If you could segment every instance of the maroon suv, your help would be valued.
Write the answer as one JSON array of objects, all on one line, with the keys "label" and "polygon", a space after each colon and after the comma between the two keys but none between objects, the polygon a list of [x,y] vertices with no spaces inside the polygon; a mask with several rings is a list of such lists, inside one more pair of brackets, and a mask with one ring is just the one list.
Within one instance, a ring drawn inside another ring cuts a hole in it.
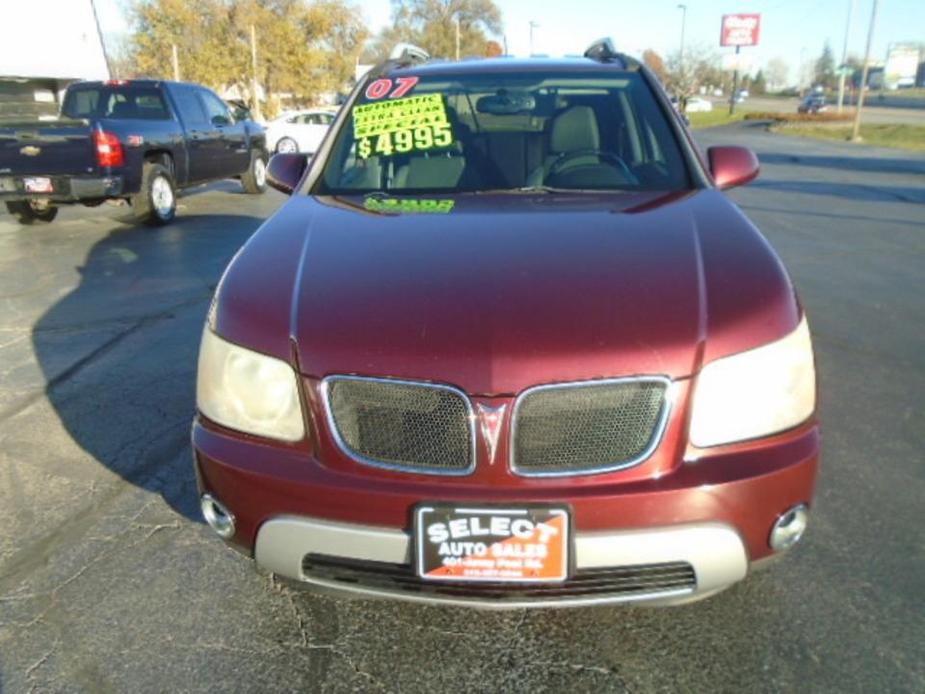
[{"label": "maroon suv", "polygon": [[788,275],[768,243],[721,190],[754,179],[759,169],[754,153],[740,147],[713,147],[701,160],[681,119],[650,72],[604,41],[576,59],[433,62],[406,46],[358,84],[311,164],[302,155],[276,155],[269,165],[269,183],[293,195],[251,238],[226,269],[209,314],[201,348],[193,439],[203,512],[214,530],[275,574],[316,587],[359,595],[487,607],[556,606],[637,601],[670,604],[712,594],[744,578],[756,564],[796,544],[806,526],[819,455],[814,359],[807,322]]}]

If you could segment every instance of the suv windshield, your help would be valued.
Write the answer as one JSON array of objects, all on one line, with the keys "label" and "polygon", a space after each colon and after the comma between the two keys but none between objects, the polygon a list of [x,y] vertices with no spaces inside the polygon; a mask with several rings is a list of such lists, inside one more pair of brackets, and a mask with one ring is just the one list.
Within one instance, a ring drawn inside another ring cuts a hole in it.
[{"label": "suv windshield", "polygon": [[318,194],[464,192],[552,188],[571,190],[677,190],[690,187],[687,169],[674,134],[645,80],[636,72],[603,73],[596,71],[459,74],[416,74],[412,71],[401,71],[370,82],[355,103],[337,137],[315,190]]}]

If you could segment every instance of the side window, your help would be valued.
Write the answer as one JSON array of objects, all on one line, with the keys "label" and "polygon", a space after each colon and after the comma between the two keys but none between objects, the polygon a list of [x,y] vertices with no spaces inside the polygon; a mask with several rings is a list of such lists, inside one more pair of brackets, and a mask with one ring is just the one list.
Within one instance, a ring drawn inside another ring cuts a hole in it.
[{"label": "side window", "polygon": [[136,93],[135,101],[139,116],[144,119],[159,120],[169,119],[169,113],[165,104],[161,96],[157,91],[145,91]]},{"label": "side window", "polygon": [[332,124],[334,120],[334,116],[333,116],[329,114],[323,114],[321,117],[321,121],[323,125],[328,125]]},{"label": "side window", "polygon": [[317,114],[307,114],[305,123],[312,125],[316,125],[321,124],[321,117]]},{"label": "side window", "polygon": [[212,93],[205,90],[199,90],[199,94],[206,111],[207,121],[216,125],[225,125],[233,123],[230,113],[225,103]]},{"label": "side window", "polygon": [[293,124],[297,124],[301,122],[301,116],[296,115],[290,117],[286,119],[286,123]]},{"label": "side window", "polygon": [[93,116],[97,110],[101,93],[98,89],[82,89],[78,90],[68,90],[62,110],[63,115],[72,118],[88,118]]},{"label": "side window", "polygon": [[172,90],[172,92],[182,119],[185,125],[189,127],[199,127],[207,124],[206,116],[194,90],[186,87],[179,87]]}]

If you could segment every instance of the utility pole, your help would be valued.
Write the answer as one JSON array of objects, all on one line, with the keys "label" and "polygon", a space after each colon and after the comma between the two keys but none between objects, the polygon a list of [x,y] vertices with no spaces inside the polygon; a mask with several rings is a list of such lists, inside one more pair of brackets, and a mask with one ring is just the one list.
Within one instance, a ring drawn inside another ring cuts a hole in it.
[{"label": "utility pole", "polygon": [[455,58],[457,62],[460,60],[460,20],[458,12],[455,18]]},{"label": "utility pole", "polygon": [[529,41],[530,55],[532,56],[534,53],[534,29],[539,27],[539,23],[538,23],[530,19],[529,26]]},{"label": "utility pole", "polygon": [[685,37],[686,15],[687,6],[684,4],[678,4],[676,7],[682,11],[682,17],[680,38],[679,59],[680,71],[683,76],[684,68],[684,51]]},{"label": "utility pole", "polygon": [[172,44],[172,61],[173,73],[174,81],[180,81],[180,76],[178,54],[177,44]]},{"label": "utility pole", "polygon": [[253,113],[255,120],[262,120],[262,116],[258,89],[259,87],[257,72],[257,51],[255,27],[252,23],[251,28],[252,78],[252,89],[254,106]]},{"label": "utility pole", "polygon": [[856,3],[856,0],[850,0],[849,9],[846,23],[842,57],[839,72],[838,97],[837,102],[837,112],[841,113],[843,108],[846,73],[847,67],[846,63],[847,59],[847,53],[851,23]]},{"label": "utility pole", "polygon": [[861,80],[859,91],[851,140],[857,142],[861,140],[860,136],[861,116],[864,99],[865,90],[868,76],[870,52],[874,33],[876,16],[878,8],[878,0],[873,0],[873,3],[863,65]]}]

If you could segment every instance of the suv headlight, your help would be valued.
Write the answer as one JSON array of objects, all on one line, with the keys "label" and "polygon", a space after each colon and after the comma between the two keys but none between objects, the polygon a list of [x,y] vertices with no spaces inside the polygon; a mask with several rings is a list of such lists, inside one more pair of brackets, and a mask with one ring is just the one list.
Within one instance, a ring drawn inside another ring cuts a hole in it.
[{"label": "suv headlight", "polygon": [[813,351],[805,314],[795,331],[779,340],[755,349],[711,362],[702,368],[696,384],[690,433],[691,442],[697,447],[707,447],[765,436],[792,428],[808,419],[815,410],[816,386]]},{"label": "suv headlight", "polygon": [[303,439],[305,431],[296,374],[288,363],[227,342],[206,327],[203,333],[198,364],[197,393],[197,405],[200,412],[210,419],[226,427],[252,434],[291,442]]}]

